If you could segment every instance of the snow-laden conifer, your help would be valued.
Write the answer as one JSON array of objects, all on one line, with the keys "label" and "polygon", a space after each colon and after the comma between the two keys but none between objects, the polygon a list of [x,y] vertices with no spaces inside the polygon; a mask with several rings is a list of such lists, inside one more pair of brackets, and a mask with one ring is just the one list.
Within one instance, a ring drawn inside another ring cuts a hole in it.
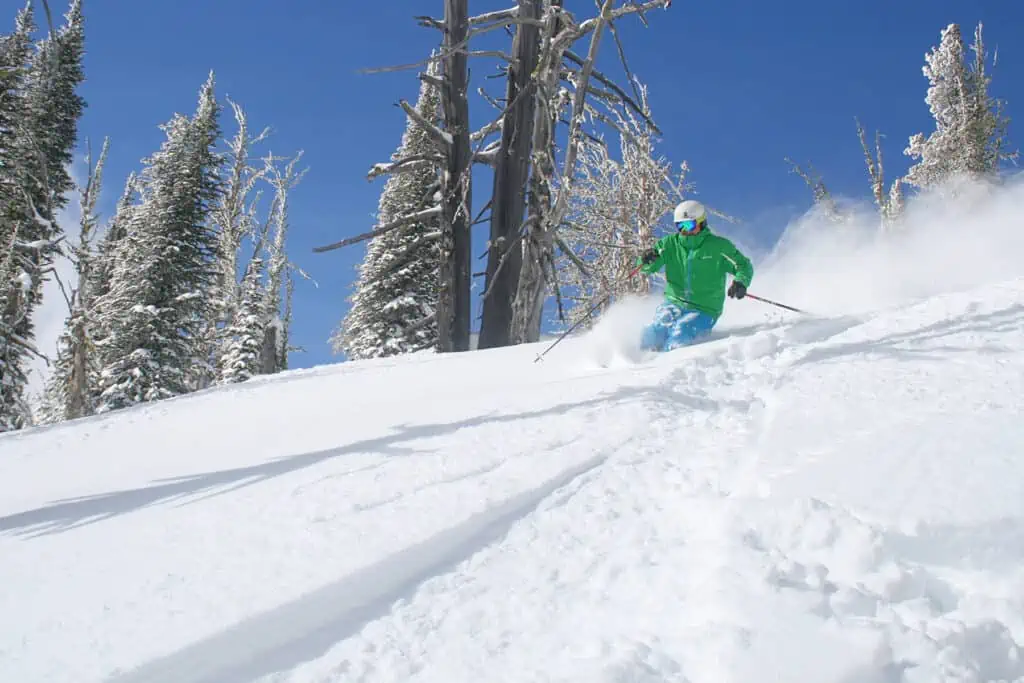
[{"label": "snow-laden conifer", "polygon": [[[437,340],[437,324],[434,315],[437,304],[439,256],[438,248],[439,224],[436,216],[430,216],[376,236],[370,240],[365,258],[361,265],[354,295],[350,299],[352,306],[332,339],[333,349],[355,359],[388,356],[413,352],[433,347]],[[414,214],[437,205],[438,175],[431,163],[410,165],[390,176],[380,197],[378,211],[378,224],[385,225],[404,216]],[[410,118],[394,160],[436,153],[436,147],[426,129]],[[439,121],[441,99],[436,86],[427,80],[423,82],[415,111],[425,120],[433,124]]]},{"label": "snow-laden conifer", "polygon": [[0,211],[3,217],[0,242],[7,251],[0,266],[0,403],[0,431],[24,426],[29,420],[24,396],[27,358],[34,350],[34,314],[41,301],[43,284],[52,274],[62,235],[56,220],[57,212],[66,205],[74,185],[67,170],[77,139],[77,124],[86,103],[76,91],[83,80],[84,26],[80,0],[74,0],[65,17],[65,24],[31,48],[30,37],[35,27],[30,5],[18,14],[14,33],[3,40],[0,55],[3,86],[0,119],[0,165],[3,169],[0,179]]},{"label": "snow-laden conifer", "polygon": [[201,89],[198,108],[193,118],[177,115],[163,127],[167,137],[160,150],[146,160],[140,180],[144,187],[142,204],[131,212],[120,242],[109,289],[100,303],[109,331],[100,344],[102,364],[100,412],[186,393],[192,389],[190,381],[209,364],[209,347],[204,332],[216,313],[212,296],[219,275],[217,259],[218,236],[210,222],[210,212],[222,194],[220,171],[223,159],[215,150],[219,132],[219,108],[214,95],[213,73]]},{"label": "snow-laden conifer", "polygon": [[28,409],[24,399],[24,391],[27,380],[26,362],[28,355],[35,351],[30,339],[23,336],[30,321],[30,266],[24,246],[27,242],[23,220],[25,203],[21,179],[25,168],[18,143],[19,126],[24,117],[24,84],[27,71],[31,34],[35,27],[31,2],[17,14],[14,32],[0,37],[0,432],[18,428],[24,424]]},{"label": "snow-laden conifer", "polygon": [[917,161],[908,171],[905,182],[919,188],[933,188],[957,179],[992,178],[998,171],[1000,161],[1010,156],[1006,151],[1005,131],[1009,120],[1003,114],[1003,103],[989,95],[990,78],[986,69],[987,56],[985,52],[981,23],[977,28],[971,49],[976,54],[973,61],[968,60],[960,27],[954,23],[943,29],[939,46],[926,53],[923,73],[930,83],[925,99],[935,123],[935,130],[926,137],[922,132],[912,136],[904,153]]},{"label": "snow-laden conifer", "polygon": [[262,279],[265,272],[265,263],[258,254],[249,263],[248,271],[242,281],[239,295],[233,318],[228,327],[224,336],[224,348],[219,357],[218,377],[221,383],[234,383],[246,381],[261,372],[261,359],[268,320],[266,307],[267,299]]}]

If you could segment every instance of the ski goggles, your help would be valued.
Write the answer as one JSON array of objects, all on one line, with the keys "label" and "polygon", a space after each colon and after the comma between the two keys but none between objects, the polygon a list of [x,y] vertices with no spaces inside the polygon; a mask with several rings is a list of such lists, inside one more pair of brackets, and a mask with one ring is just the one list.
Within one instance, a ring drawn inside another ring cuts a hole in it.
[{"label": "ski goggles", "polygon": [[695,232],[700,229],[701,223],[695,219],[690,219],[676,222],[677,229],[683,232]]}]

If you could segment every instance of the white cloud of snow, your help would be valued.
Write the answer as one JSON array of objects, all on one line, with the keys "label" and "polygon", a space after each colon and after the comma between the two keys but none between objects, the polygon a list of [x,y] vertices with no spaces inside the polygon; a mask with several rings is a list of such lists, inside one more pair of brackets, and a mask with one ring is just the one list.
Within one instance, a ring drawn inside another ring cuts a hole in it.
[{"label": "white cloud of snow", "polygon": [[[832,222],[814,207],[781,229],[781,237],[767,250],[754,249],[743,235],[721,226],[717,231],[733,240],[754,262],[755,274],[750,293],[820,316],[855,315],[902,305],[930,296],[998,282],[1019,275],[1024,251],[1024,228],[1020,227],[1024,210],[1024,172],[997,186],[962,183],[956,186],[956,196],[924,193],[908,198],[903,223],[888,234],[880,230],[880,216],[874,204],[838,199],[848,215],[843,223]],[[642,327],[648,325],[661,298],[660,287],[647,298],[627,298],[617,301],[586,334],[591,352],[603,362],[633,361],[639,355],[636,347]],[[791,319],[799,315],[753,299],[741,301],[727,299],[723,315],[713,335],[719,337],[756,325]]]},{"label": "white cloud of snow", "polygon": [[[878,212],[873,205],[857,204],[850,207],[852,214],[848,221],[837,226],[813,209],[789,225],[769,254],[754,255],[755,277],[749,292],[820,315],[855,314],[897,306],[924,297],[1000,281],[1020,273],[1024,242],[1021,218],[1024,214],[1024,174],[1011,178],[1002,186],[961,185],[955,199],[926,193],[908,199],[904,223],[889,235],[880,234]],[[746,325],[791,314],[754,300],[727,303],[721,326]]]}]

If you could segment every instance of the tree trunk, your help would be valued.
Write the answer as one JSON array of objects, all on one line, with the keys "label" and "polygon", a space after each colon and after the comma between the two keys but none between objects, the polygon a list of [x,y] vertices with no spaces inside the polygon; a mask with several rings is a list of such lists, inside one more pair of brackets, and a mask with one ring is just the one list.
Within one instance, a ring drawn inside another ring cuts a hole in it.
[{"label": "tree trunk", "polygon": [[259,374],[267,375],[276,373],[280,370],[279,366],[279,357],[278,350],[279,346],[278,337],[279,329],[276,325],[270,324],[265,327],[262,343]]},{"label": "tree trunk", "polygon": [[[523,251],[523,262],[513,305],[513,317],[511,329],[511,342],[515,344],[539,341],[543,305],[547,286],[545,254],[551,252],[552,238],[546,229],[546,220],[552,209],[552,196],[551,181],[555,173],[554,158],[554,135],[559,113],[556,109],[556,94],[559,83],[559,66],[563,58],[559,55],[549,55],[545,67],[538,73],[539,87],[537,98],[540,106],[536,108],[532,143],[533,165],[534,169],[529,182],[528,216]],[[544,32],[542,52],[546,53],[552,49],[551,45],[558,30],[557,14],[552,12]],[[552,0],[552,5],[561,6],[560,0]]]},{"label": "tree trunk", "polygon": [[[501,142],[496,162],[492,207],[490,238],[485,291],[479,348],[506,346],[511,341],[512,307],[522,265],[523,246],[517,243],[523,220],[537,97],[536,90],[528,92],[538,62],[540,43],[540,26],[519,23],[513,45],[514,62],[509,69],[506,103]],[[518,0],[519,17],[539,20],[542,16],[543,0]]]},{"label": "tree trunk", "polygon": [[[526,248],[526,257],[514,307],[514,335],[519,343],[539,340],[542,310],[550,278],[554,278],[553,238],[568,208],[579,149],[587,90],[603,32],[610,16],[614,0],[603,0],[600,14],[592,35],[589,52],[580,72],[569,118],[569,131],[558,194],[552,204],[550,180],[554,171],[552,162],[554,143],[553,133],[557,112],[551,111],[548,117],[539,117],[549,129],[543,132],[543,139],[535,140],[534,150],[544,150],[537,160],[543,159],[545,180],[536,187],[544,195],[535,205],[531,194],[531,211]],[[547,51],[548,60],[541,69],[546,87],[547,101],[551,103],[558,84],[559,70],[567,44],[556,32],[546,34],[554,37]],[[544,147],[535,144],[544,141]]]},{"label": "tree trunk", "polygon": [[469,31],[468,0],[445,0],[444,75],[447,86],[444,90],[443,105],[445,129],[450,137],[450,146],[442,188],[443,200],[441,250],[442,265],[439,270],[438,333],[437,349],[441,352],[469,350],[470,341],[471,299],[471,184],[472,154],[469,123],[467,54],[464,43]]},{"label": "tree trunk", "polygon": [[[86,407],[85,402],[89,389],[87,377],[88,367],[88,360],[86,356],[88,345],[84,307],[82,316],[75,320],[75,326],[72,331],[73,346],[72,369],[65,418],[69,420],[86,416]],[[85,272],[84,278],[88,278],[88,271]]]}]

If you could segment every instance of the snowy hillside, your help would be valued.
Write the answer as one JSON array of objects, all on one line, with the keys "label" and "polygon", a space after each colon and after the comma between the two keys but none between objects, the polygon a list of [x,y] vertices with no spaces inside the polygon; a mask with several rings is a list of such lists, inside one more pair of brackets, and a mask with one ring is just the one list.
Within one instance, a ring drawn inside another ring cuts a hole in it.
[{"label": "snowy hillside", "polygon": [[[814,682],[855,683],[1024,680],[1024,283],[1013,241],[982,248],[963,238],[955,247],[913,252],[888,269],[884,257],[829,240],[827,250],[780,251],[769,265],[751,290],[818,307],[819,316],[776,315],[755,302],[734,302],[715,340],[638,363],[614,354],[605,368],[594,362],[637,316],[628,304],[612,314],[591,336],[567,341],[535,364],[538,345],[437,357],[427,354],[300,371],[119,413],[0,437],[0,681],[23,683],[438,682]],[[967,259],[947,274],[954,252]],[[841,286],[823,286],[829,271]]]}]

